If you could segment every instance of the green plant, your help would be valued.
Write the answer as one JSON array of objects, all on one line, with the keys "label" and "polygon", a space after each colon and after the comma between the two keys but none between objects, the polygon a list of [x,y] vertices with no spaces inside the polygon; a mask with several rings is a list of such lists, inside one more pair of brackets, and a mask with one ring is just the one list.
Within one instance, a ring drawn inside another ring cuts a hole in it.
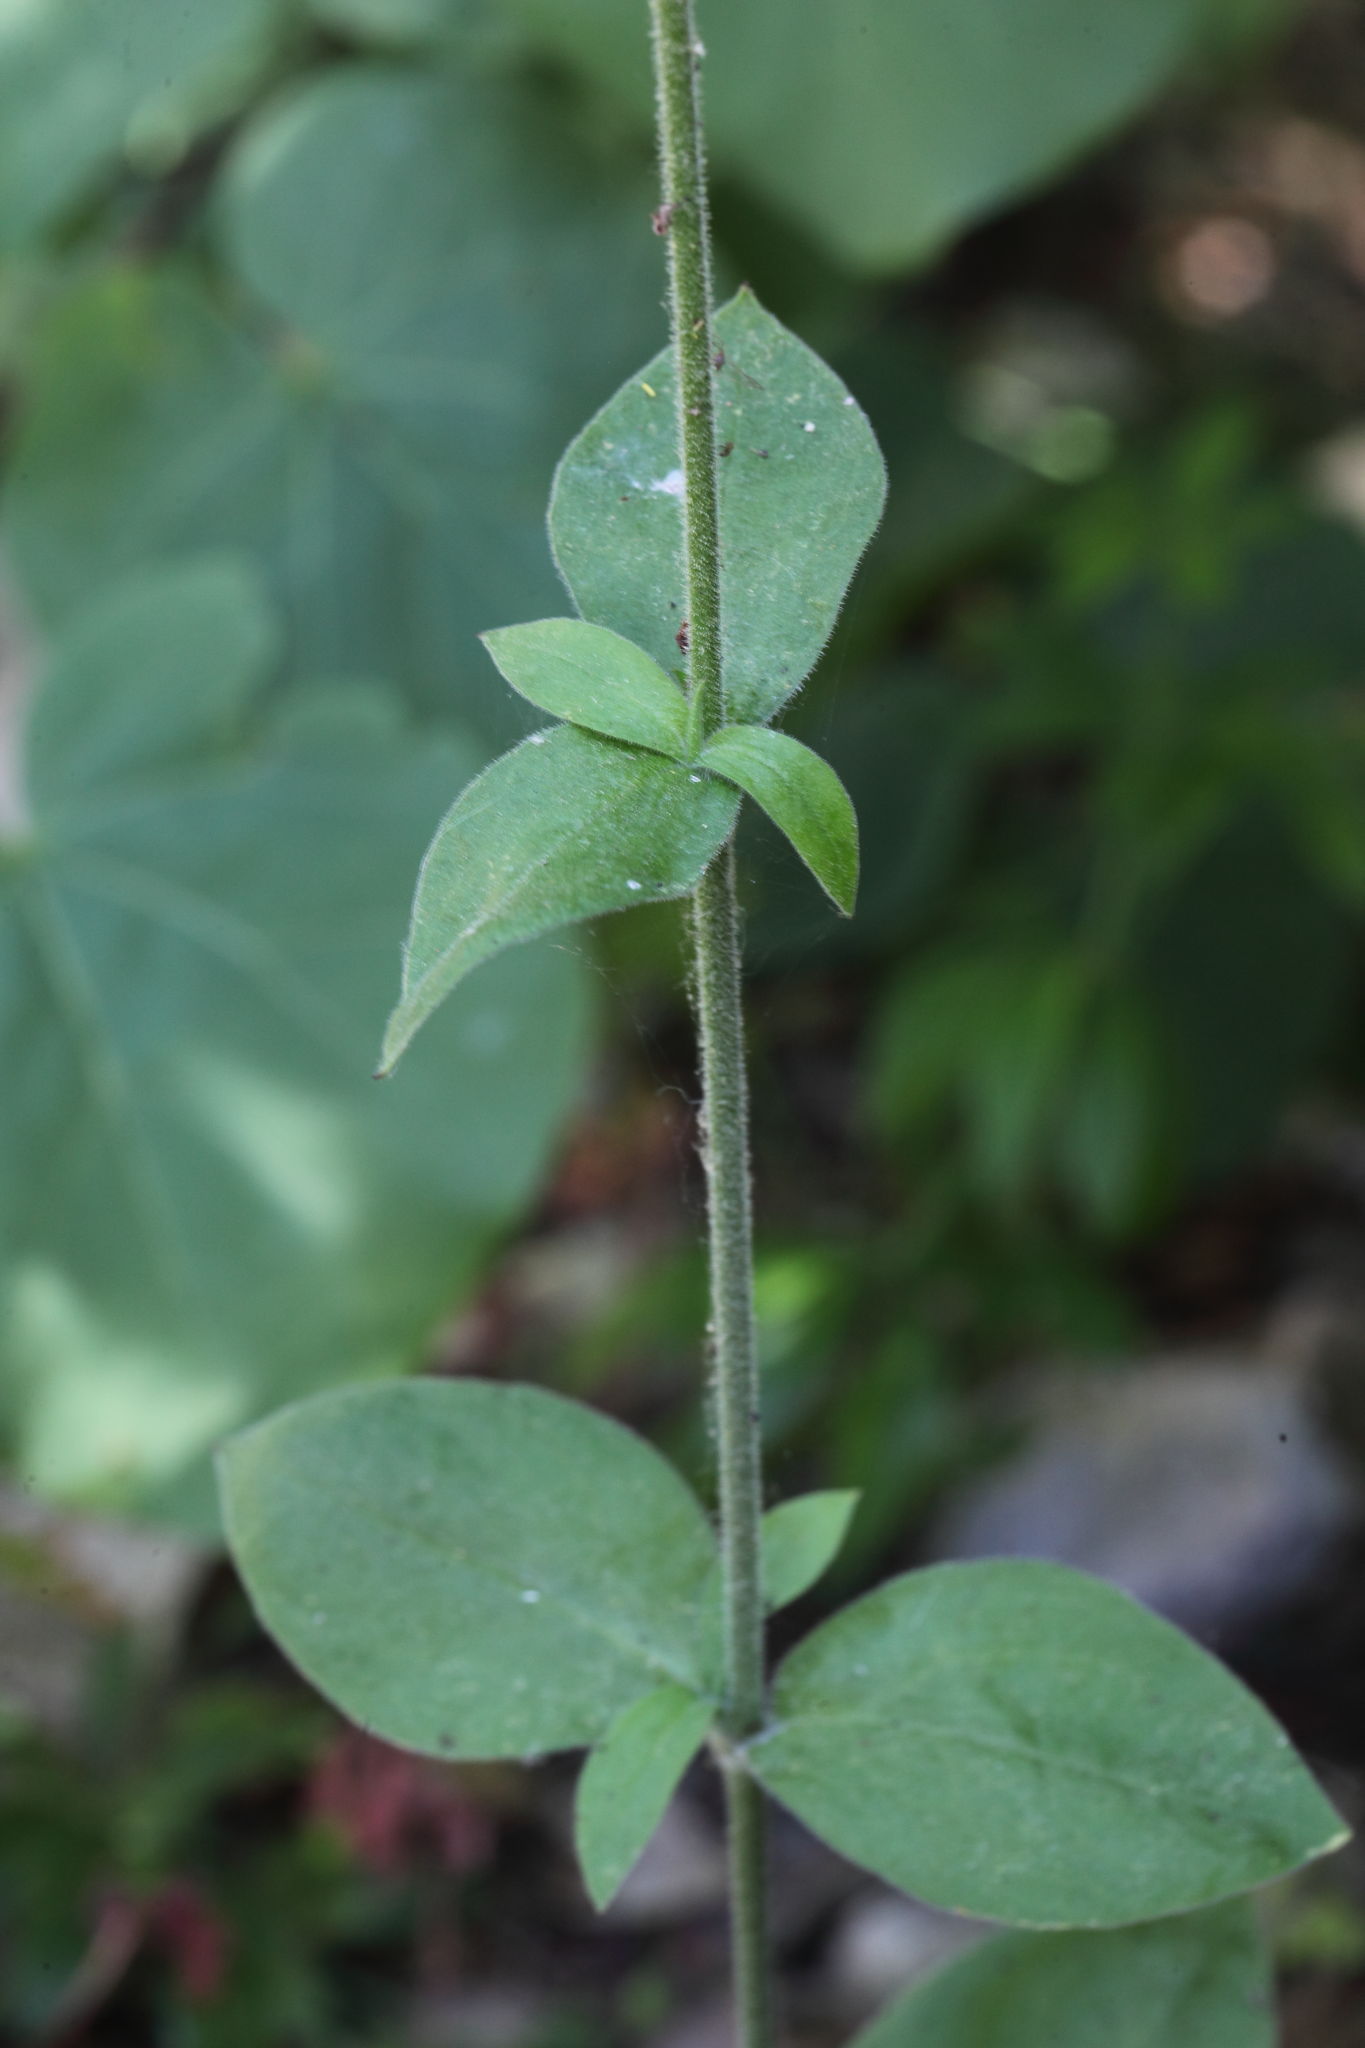
[{"label": "green plant", "polygon": [[1172,2038],[1203,2048],[1265,2036],[1263,1966],[1242,1895],[1340,1844],[1340,1823],[1265,1712],[1214,1662],[1163,1622],[1086,1576],[1025,1561],[933,1568],[895,1578],[816,1629],[765,1683],[763,1617],[807,1588],[833,1558],[849,1518],[849,1495],[814,1494],[763,1513],[733,829],[744,793],[769,813],[841,909],[851,910],[857,859],[852,807],[830,768],[771,723],[814,664],[882,504],[882,468],[865,417],[834,375],[744,293],[714,315],[691,0],[652,0],[664,190],[655,225],[668,244],[673,347],[621,390],[570,447],[556,478],[550,516],[556,558],[582,616],[489,633],[489,651],[514,690],[565,722],[531,736],[473,781],[445,817],[423,864],[383,1072],[470,969],[511,944],[633,902],[690,899],[709,1198],[712,1394],[718,1452],[718,1532],[669,1464],[613,1422],[544,1390],[471,1381],[414,1383],[333,1393],[289,1409],[231,1442],[221,1460],[228,1537],[264,1622],[318,1687],[371,1732],[434,1757],[524,1756],[587,1746],[577,1805],[577,1845],[593,1899],[608,1904],[703,1743],[724,1776],[729,1820],[738,2031],[745,2048],[774,2039],[763,1893],[763,1800],[771,1793],[851,1860],[935,1904],[1050,1935],[1002,1940],[877,2023],[866,2043],[982,2043],[1007,2000],[1016,2042],[1090,2038],[1138,1999],[1142,2042]]}]

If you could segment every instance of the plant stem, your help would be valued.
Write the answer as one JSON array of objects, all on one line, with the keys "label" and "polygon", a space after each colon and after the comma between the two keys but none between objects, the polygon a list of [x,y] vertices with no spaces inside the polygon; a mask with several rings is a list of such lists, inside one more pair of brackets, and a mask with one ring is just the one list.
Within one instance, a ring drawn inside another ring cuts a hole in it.
[{"label": "plant stem", "polygon": [[[764,1707],[764,1613],[761,1571],[762,1463],[753,1277],[747,1086],[741,994],[741,952],[733,845],[715,859],[693,896],[694,994],[703,1094],[704,1157],[707,1179],[712,1394],[716,1428],[725,1636],[725,1688],[721,1718],[729,1745],[740,1745],[761,1727]],[[698,72],[701,55],[691,0],[650,0],[664,202],[657,222],[668,240],[671,325],[677,368],[683,507],[689,696],[702,735],[724,723],[710,235]],[[772,2031],[766,1919],[764,1797],[734,1746],[724,1751],[736,2013],[740,2048],[770,2048]]]},{"label": "plant stem", "polygon": [[700,57],[692,0],[650,0],[664,204],[655,220],[667,238],[671,323],[678,374],[686,584],[689,690],[699,707],[703,734],[718,728],[724,716],[721,658],[718,485],[714,412],[710,227],[698,73]]}]

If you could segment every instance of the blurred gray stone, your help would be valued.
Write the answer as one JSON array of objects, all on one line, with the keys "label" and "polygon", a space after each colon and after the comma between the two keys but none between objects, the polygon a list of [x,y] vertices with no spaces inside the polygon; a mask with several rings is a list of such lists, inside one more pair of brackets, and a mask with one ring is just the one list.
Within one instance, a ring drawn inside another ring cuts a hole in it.
[{"label": "blurred gray stone", "polygon": [[172,1534],[52,1509],[14,1486],[0,1484],[0,1702],[56,1731],[70,1726],[81,1705],[90,1655],[101,1639],[117,1629],[130,1630],[150,1653],[173,1641],[209,1563],[211,1553]]},{"label": "blurred gray stone", "polygon": [[665,1926],[723,1906],[728,1888],[725,1848],[719,1832],[689,1797],[675,1798],[612,1905],[597,1923],[606,1931]]},{"label": "blurred gray stone", "polygon": [[920,1978],[964,1951],[990,1931],[981,1923],[937,1911],[883,1888],[866,1888],[848,1902],[832,1934],[825,1965],[827,1994],[841,2021],[861,2021]]},{"label": "blurred gray stone", "polygon": [[1030,1399],[1033,1427],[1025,1449],[957,1497],[932,1533],[931,1553],[940,1558],[1028,1556],[1050,1559],[1102,1575],[1196,1635],[1211,1639],[1238,1628],[1302,1591],[1360,1517],[1360,1493],[1344,1461],[1325,1440],[1306,1393],[1306,1372],[1261,1358],[1201,1357],[1158,1361],[1141,1369],[1050,1377]]}]

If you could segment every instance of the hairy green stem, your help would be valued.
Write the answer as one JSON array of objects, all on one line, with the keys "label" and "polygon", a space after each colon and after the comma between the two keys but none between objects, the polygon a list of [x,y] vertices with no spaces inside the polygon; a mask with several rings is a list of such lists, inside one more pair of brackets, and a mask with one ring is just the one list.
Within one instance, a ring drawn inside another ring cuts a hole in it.
[{"label": "hairy green stem", "polygon": [[[741,996],[741,952],[733,846],[726,846],[693,895],[694,994],[703,1096],[704,1157],[707,1177],[712,1395],[716,1429],[725,1640],[724,1730],[739,1745],[762,1726],[764,1699],[764,1613],[761,1570],[762,1463],[753,1277],[747,1086]],[[683,493],[687,671],[694,721],[702,736],[724,723],[710,234],[698,72],[702,55],[691,0],[650,0],[664,200],[655,222],[668,243],[671,327],[676,358]],[[740,2048],[770,2048],[772,2037],[765,1899],[764,1803],[761,1791],[733,1749],[725,1764],[736,2013]]]},{"label": "hairy green stem", "polygon": [[691,0],[651,0],[663,202],[655,222],[667,240],[671,322],[678,370],[687,610],[685,639],[689,688],[699,710],[703,735],[724,721],[721,655],[718,484],[715,424],[710,229],[698,72],[701,55]]}]

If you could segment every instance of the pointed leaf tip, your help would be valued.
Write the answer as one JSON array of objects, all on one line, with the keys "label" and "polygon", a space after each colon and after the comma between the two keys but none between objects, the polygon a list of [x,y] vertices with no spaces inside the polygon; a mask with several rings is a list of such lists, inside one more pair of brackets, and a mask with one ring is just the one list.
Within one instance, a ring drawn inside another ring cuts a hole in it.
[{"label": "pointed leaf tip", "polygon": [[625,1709],[587,1759],[578,1782],[575,1807],[575,1839],[585,1883],[597,1911],[606,1911],[655,1831],[683,1775],[701,1745],[714,1718],[714,1704],[673,1683],[655,1690]]},{"label": "pointed leaf tip", "polygon": [[756,725],[726,726],[707,743],[699,758],[701,765],[730,781],[756,800],[789,841],[842,914],[851,917],[856,899],[859,862],[857,822],[851,800],[834,770],[817,754],[787,734]]},{"label": "pointed leaf tip", "polygon": [[1055,1565],[1018,1560],[937,1566],[896,1579],[842,1611],[796,1647],[776,1676],[773,1729],[750,1746],[752,1766],[767,1788],[840,1853],[932,1905],[1031,1928],[1106,1928],[1188,1911],[1263,1886],[1340,1845],[1343,1825],[1266,1711],[1225,1668],[1182,1634],[1109,1585]]},{"label": "pointed leaf tip", "polygon": [[[718,432],[732,450],[720,466],[721,613],[728,708],[736,720],[767,720],[797,691],[823,650],[864,549],[881,517],[886,485],[884,465],[869,422],[835,373],[744,289],[717,315],[713,334],[724,360],[717,376]],[[669,670],[677,657],[673,639],[685,614],[674,373],[671,351],[636,372],[569,446],[555,475],[549,525],[557,565],[584,618],[615,629]]]},{"label": "pointed leaf tip", "polygon": [[762,1525],[762,1553],[765,1599],[770,1611],[787,1605],[813,1586],[830,1566],[842,1544],[861,1495],[857,1490],[826,1490],[783,1501],[764,1515]]},{"label": "pointed leaf tip", "polygon": [[418,1031],[467,973],[499,951],[551,930],[607,913],[688,894],[733,828],[740,799],[720,781],[695,778],[681,763],[565,725],[533,735],[491,765],[465,789],[442,821],[421,866],[404,957],[402,991],[385,1033],[380,1066],[390,1071]]}]

